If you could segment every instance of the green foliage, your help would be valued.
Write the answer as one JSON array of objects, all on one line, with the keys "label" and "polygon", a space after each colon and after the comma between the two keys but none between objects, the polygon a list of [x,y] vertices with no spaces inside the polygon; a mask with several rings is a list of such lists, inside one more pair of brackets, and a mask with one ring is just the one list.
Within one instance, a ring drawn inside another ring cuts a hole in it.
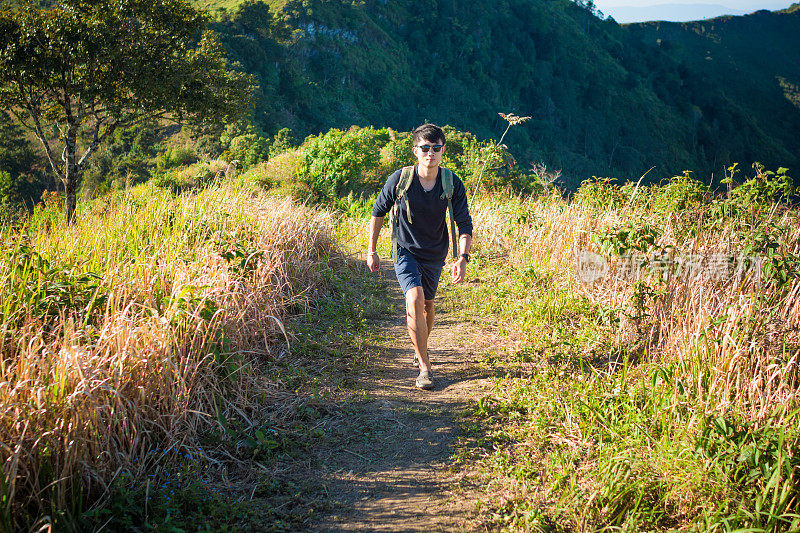
[{"label": "green foliage", "polygon": [[[465,183],[470,183],[476,178],[480,167],[479,144],[477,138],[472,133],[460,131],[449,125],[442,128],[445,133],[447,146],[442,161],[442,165],[455,171]],[[411,150],[409,142],[409,152]]]},{"label": "green foliage", "polygon": [[8,172],[0,171],[0,220],[16,214],[22,206],[22,202],[21,197],[17,183]]},{"label": "green foliage", "polygon": [[102,277],[75,264],[54,264],[35,250],[24,235],[7,244],[0,259],[0,277],[3,281],[2,300],[4,305],[0,311],[0,323],[21,327],[21,321],[24,316],[44,322],[51,318],[66,315],[73,316],[78,323],[88,324],[95,311],[102,310],[108,297],[108,288],[103,286]]},{"label": "green foliage", "polygon": [[612,178],[601,178],[593,177],[582,182],[575,195],[573,201],[599,210],[619,208],[627,202],[629,198],[621,188],[621,187],[613,183]]},{"label": "green foliage", "polygon": [[356,220],[362,220],[371,216],[373,206],[377,197],[377,193],[369,197],[359,196],[355,196],[352,191],[348,195],[338,199],[335,203],[335,207],[347,217]]},{"label": "green foliage", "polygon": [[[175,533],[188,531],[209,532],[213,531],[220,532],[237,531],[240,524],[247,521],[249,512],[247,504],[235,501],[233,497],[202,481],[203,459],[187,457],[182,465],[152,474],[145,480],[138,480],[131,474],[122,471],[109,489],[109,500],[106,506],[83,514],[80,523],[83,529],[90,530],[101,528],[124,532],[135,531],[157,531]],[[161,451],[155,448],[154,453]]]},{"label": "green foliage", "polygon": [[[772,207],[776,203],[786,203],[792,195],[794,190],[792,178],[788,174],[788,168],[780,167],[776,172],[765,170],[764,166],[759,163],[754,163],[755,176],[746,180],[731,190],[730,200],[741,205],[760,212]],[[736,181],[739,171],[738,164],[730,167],[723,183],[730,185]]]},{"label": "green foliage", "polygon": [[[116,187],[133,184],[141,183],[150,177],[151,160],[156,156],[156,144],[158,139],[157,126],[152,121],[127,127],[122,127],[115,130],[106,143],[99,147],[97,151],[87,164],[81,185],[81,190],[89,196],[97,196],[107,192]],[[89,138],[85,142],[91,142]]]},{"label": "green foliage", "polygon": [[793,252],[787,243],[787,239],[790,229],[778,225],[773,222],[758,224],[745,235],[745,245],[742,253],[742,257],[757,258],[761,265],[760,274],[765,281],[774,283],[777,289],[781,290],[790,288],[795,280],[800,279],[800,256]]},{"label": "green foliage", "polygon": [[301,188],[302,184],[298,183],[297,178],[301,157],[297,151],[291,150],[274,156],[265,163],[261,163],[252,167],[242,174],[243,178],[265,189],[276,187],[282,192],[299,197],[308,195],[308,190]]},{"label": "green foliage", "polygon": [[275,135],[269,149],[269,157],[273,157],[279,155],[292,149],[297,145],[289,128],[281,128]]},{"label": "green foliage", "polygon": [[392,137],[386,145],[381,151],[383,157],[384,167],[390,169],[397,169],[416,164],[417,160],[412,151],[413,147],[412,136],[411,132],[392,132]]},{"label": "green foliage", "polygon": [[592,241],[599,245],[604,253],[622,256],[628,256],[635,254],[647,255],[655,251],[662,252],[662,248],[655,243],[659,237],[659,231],[649,223],[630,220],[619,227],[609,227],[601,229],[597,234],[592,235]]},{"label": "green foliage", "polygon": [[188,167],[172,168],[160,172],[156,172],[152,180],[153,185],[159,188],[168,190],[173,194],[177,194],[192,188],[200,186],[208,182],[213,176],[207,164],[199,164]]},{"label": "green foliage", "polygon": [[0,216],[4,213],[17,212],[25,208],[30,209],[40,196],[43,189],[48,183],[35,168],[36,160],[33,149],[28,141],[24,136],[21,128],[15,124],[9,114],[0,108],[0,173],[6,173],[0,186]]},{"label": "green foliage", "polygon": [[[64,181],[66,190],[66,218],[72,222],[75,210],[75,194],[87,160],[117,129],[149,119],[180,118],[205,127],[243,116],[248,112],[251,84],[250,76],[228,70],[218,37],[210,31],[203,32],[204,16],[183,0],[167,0],[156,5],[140,1],[131,2],[64,0],[49,4],[25,0],[0,7],[0,106],[21,110],[18,116],[41,141],[54,174]],[[83,131],[90,142],[79,149],[78,136]],[[62,132],[56,139],[49,133],[54,130]]]},{"label": "green foliage", "polygon": [[[798,67],[777,51],[798,48],[798,15],[789,13],[758,17],[733,17],[712,23],[623,25],[599,18],[585,2],[527,0],[451,3],[433,8],[424,25],[416,25],[418,6],[406,0],[387,3],[301,1],[242,4],[240,10],[231,9],[216,25],[231,57],[260,80],[255,123],[270,134],[287,125],[301,136],[357,124],[388,125],[406,131],[425,121],[455,125],[485,140],[498,130],[497,108],[537,113],[530,122],[509,132],[508,144],[524,167],[539,160],[564,171],[566,186],[576,190],[579,176],[598,175],[634,180],[654,164],[653,179],[667,178],[689,167],[704,177],[735,161],[761,160],[771,164],[798,165],[800,116],[775,81],[777,75],[796,84]],[[437,50],[431,61],[418,52],[419,42]]]},{"label": "green foliage", "polygon": [[713,414],[707,418],[698,438],[695,453],[706,460],[710,469],[718,479],[726,480],[738,487],[742,500],[750,503],[722,521],[726,528],[739,527],[749,527],[751,531],[792,531],[800,528],[800,516],[796,511],[800,495],[800,443],[796,434],[781,423],[781,419],[774,416],[761,424],[739,423],[731,416]]},{"label": "green foliage", "polygon": [[8,172],[15,176],[30,170],[35,160],[33,151],[30,144],[24,136],[22,130],[18,125],[14,123],[10,115],[4,110],[0,109],[0,170]]},{"label": "green foliage", "polygon": [[194,151],[189,148],[177,146],[170,146],[156,158],[156,171],[163,171],[167,169],[189,165],[197,161],[197,157]]},{"label": "green foliage", "polygon": [[653,209],[659,212],[666,213],[671,213],[699,207],[709,196],[709,188],[701,182],[692,178],[690,171],[685,171],[681,175],[672,177],[665,186],[651,188],[650,198],[652,202]]},{"label": "green foliage", "polygon": [[308,138],[303,146],[303,158],[299,172],[299,178],[310,187],[312,196],[317,199],[334,198],[352,191],[359,191],[363,186],[363,178],[366,171],[377,168],[380,162],[381,138],[373,128],[360,128],[354,127],[347,131],[333,129],[322,135]]},{"label": "green foliage", "polygon": [[258,248],[254,238],[254,234],[249,234],[245,231],[240,231],[239,234],[227,234],[221,239],[216,242],[216,248],[221,257],[227,261],[232,272],[239,276],[243,276],[255,269],[259,261],[264,255],[264,251]]},{"label": "green foliage", "polygon": [[270,144],[268,139],[260,134],[254,126],[249,126],[238,130],[229,126],[224,134],[221,138],[222,143],[227,147],[221,158],[227,161],[238,161],[241,167],[247,169],[254,165],[267,160],[270,156]]},{"label": "green foliage", "polygon": [[210,134],[208,135],[204,135],[197,139],[194,148],[199,157],[209,160],[218,158],[222,154],[224,149],[220,137],[216,135]]}]

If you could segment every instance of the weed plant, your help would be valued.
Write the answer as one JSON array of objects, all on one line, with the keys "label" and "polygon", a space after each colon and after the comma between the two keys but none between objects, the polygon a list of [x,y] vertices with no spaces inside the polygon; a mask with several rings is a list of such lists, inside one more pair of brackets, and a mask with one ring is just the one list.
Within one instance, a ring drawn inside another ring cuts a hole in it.
[{"label": "weed plant", "polygon": [[[499,369],[494,392],[476,403],[473,417],[484,426],[483,448],[464,458],[482,466],[489,495],[481,508],[487,526],[537,531],[637,531],[670,530],[727,531],[796,531],[800,526],[800,432],[798,311],[800,226],[789,200],[793,188],[785,168],[773,173],[756,164],[751,178],[740,178],[736,166],[729,170],[727,191],[714,193],[687,173],[655,187],[618,186],[606,180],[586,181],[570,203],[557,194],[527,199],[497,196],[486,198],[473,207],[476,228],[474,272],[476,287],[447,289],[447,302],[492,319],[506,352],[502,359],[489,361]],[[588,253],[594,264],[580,261]]]}]

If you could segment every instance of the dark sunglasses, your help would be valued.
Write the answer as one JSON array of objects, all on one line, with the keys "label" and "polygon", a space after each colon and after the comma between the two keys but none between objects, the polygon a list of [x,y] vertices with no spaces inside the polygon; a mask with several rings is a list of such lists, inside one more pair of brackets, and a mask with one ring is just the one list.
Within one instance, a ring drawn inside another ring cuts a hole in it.
[{"label": "dark sunglasses", "polygon": [[438,145],[419,145],[417,146],[423,153],[427,153],[432,147],[435,153],[439,152],[443,149],[444,145],[440,144],[436,144]]}]

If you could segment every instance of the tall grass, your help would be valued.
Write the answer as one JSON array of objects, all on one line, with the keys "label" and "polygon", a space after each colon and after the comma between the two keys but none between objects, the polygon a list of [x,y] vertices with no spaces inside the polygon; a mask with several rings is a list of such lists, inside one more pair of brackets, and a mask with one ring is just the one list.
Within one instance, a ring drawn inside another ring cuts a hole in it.
[{"label": "tall grass", "polygon": [[[0,262],[0,412],[2,473],[0,523],[6,531],[54,523],[70,524],[81,511],[80,506],[97,500],[121,472],[139,477],[169,456],[208,454],[197,444],[198,431],[234,415],[245,423],[288,415],[280,406],[287,394],[258,370],[260,362],[289,350],[282,322],[289,309],[300,310],[324,284],[322,267],[338,256],[329,218],[284,200],[262,197],[250,191],[222,186],[176,197],[147,185],[84,205],[74,226],[61,225],[55,204],[43,205],[24,225],[3,228]],[[264,401],[276,406],[264,413]]]},{"label": "tall grass", "polygon": [[[754,177],[717,195],[685,175],[655,187],[616,186],[604,181],[586,183],[569,202],[557,194],[524,199],[504,197],[487,198],[474,207],[478,277],[495,280],[495,297],[480,288],[471,306],[496,315],[500,329],[508,334],[508,364],[520,367],[476,406],[476,413],[497,428],[487,437],[492,450],[481,462],[506,481],[504,492],[488,503],[488,521],[527,530],[666,530],[670,529],[776,531],[800,527],[800,435],[797,416],[800,345],[798,318],[800,228],[797,213],[776,190],[783,188],[782,172],[768,173],[758,166]],[[599,255],[610,265],[607,276],[594,280],[582,280],[578,258],[583,251]],[[720,275],[724,261],[713,258],[759,257],[761,266]],[[637,276],[615,275],[631,255],[649,259]],[[691,271],[685,258],[701,259],[702,267]]]},{"label": "tall grass", "polygon": [[[800,347],[800,277],[797,273],[797,258],[800,253],[800,226],[797,213],[778,204],[750,224],[736,216],[721,219],[713,204],[695,205],[683,212],[655,210],[646,195],[657,195],[658,190],[639,192],[639,202],[630,203],[630,188],[621,206],[614,202],[598,206],[580,197],[569,203],[557,196],[517,201],[501,199],[476,206],[476,226],[484,229],[475,246],[486,253],[505,253],[515,265],[533,265],[556,274],[555,282],[571,287],[598,306],[611,310],[619,321],[614,341],[663,363],[703,361],[711,371],[706,400],[708,409],[735,407],[754,419],[768,415],[778,405],[793,404],[798,398],[798,359]],[[614,266],[620,266],[620,253],[610,253],[593,236],[609,235],[617,239],[617,231],[628,231],[628,236],[643,228],[653,228],[654,242],[642,251],[629,241],[622,252],[654,255],[662,253],[674,263],[668,276],[643,269],[638,277],[613,275]],[[577,259],[582,250],[604,255],[613,271],[592,283],[581,281]],[[761,257],[763,271],[743,269],[744,276],[735,277],[735,268],[723,276],[707,264],[716,257],[738,259],[744,252],[749,257]],[[676,262],[691,256],[706,262],[690,276],[687,267],[675,273]]]}]

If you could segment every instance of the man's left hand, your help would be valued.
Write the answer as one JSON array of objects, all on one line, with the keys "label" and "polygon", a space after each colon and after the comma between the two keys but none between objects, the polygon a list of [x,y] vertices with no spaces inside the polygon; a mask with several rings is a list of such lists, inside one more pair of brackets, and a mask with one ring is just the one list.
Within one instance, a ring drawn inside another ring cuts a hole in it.
[{"label": "man's left hand", "polygon": [[452,283],[460,283],[464,280],[467,266],[467,262],[465,258],[461,257],[453,264],[452,269]]}]

